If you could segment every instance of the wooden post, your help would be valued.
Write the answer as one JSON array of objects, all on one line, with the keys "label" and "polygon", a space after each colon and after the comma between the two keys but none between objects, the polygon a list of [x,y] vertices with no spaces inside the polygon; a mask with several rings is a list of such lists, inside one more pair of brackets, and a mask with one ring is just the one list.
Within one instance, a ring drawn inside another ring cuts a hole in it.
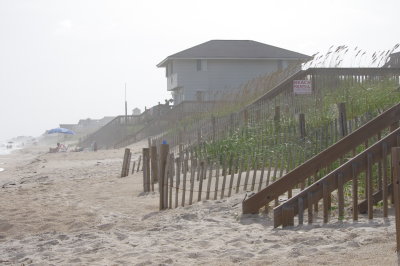
[{"label": "wooden post", "polygon": [[143,156],[143,182],[144,192],[150,192],[150,162],[149,158],[150,152],[149,148],[143,148],[142,152]]},{"label": "wooden post", "polygon": [[369,153],[367,155],[367,174],[366,172],[367,180],[367,193],[368,213],[368,219],[373,219],[373,190],[372,169],[373,165],[372,164],[372,155],[373,154]]},{"label": "wooden post", "polygon": [[312,194],[311,192],[308,192],[307,197],[307,201],[308,217],[308,223],[311,224],[312,224],[313,220],[313,215]]},{"label": "wooden post", "polygon": [[181,206],[184,207],[185,205],[185,199],[186,187],[186,183],[188,168],[188,157],[186,156],[185,160],[184,158],[183,171],[183,188],[182,195]]},{"label": "wooden post", "polygon": [[202,198],[202,193],[203,181],[205,178],[206,166],[204,161],[201,161],[200,164],[200,176],[199,185],[198,198],[198,202],[200,202]]},{"label": "wooden post", "polygon": [[126,175],[126,171],[128,160],[128,158],[130,154],[130,150],[131,149],[127,148],[125,150],[123,162],[121,174],[121,178],[122,177],[128,176]]},{"label": "wooden post", "polygon": [[129,174],[130,165],[132,153],[130,152],[129,152],[127,161],[126,165],[126,169],[124,170],[126,171],[125,176],[128,176]]},{"label": "wooden post", "polygon": [[211,182],[212,178],[213,164],[211,161],[209,164],[209,173],[207,185],[206,200],[209,200],[210,196]]},{"label": "wooden post", "polygon": [[358,180],[356,170],[356,166],[354,163],[352,166],[352,186],[353,210],[353,220],[356,221],[358,220]]},{"label": "wooden post", "polygon": [[164,184],[166,181],[164,177],[165,177],[165,174],[167,165],[166,165],[169,152],[169,145],[167,144],[161,144],[160,148],[159,165],[159,178],[160,176],[159,182],[160,202],[160,210],[162,210],[165,208],[164,205],[164,196],[165,192],[164,188]]},{"label": "wooden post", "polygon": [[218,187],[219,179],[220,166],[218,162],[217,161],[216,176],[214,191],[214,200],[217,200]]},{"label": "wooden post", "polygon": [[388,177],[387,173],[388,169],[387,158],[387,143],[383,143],[382,152],[384,153],[382,154],[383,160],[383,174],[382,189],[383,209],[383,216],[386,217],[388,216]]},{"label": "wooden post", "polygon": [[340,135],[341,137],[345,137],[348,133],[347,123],[347,119],[346,108],[345,103],[340,103],[338,104],[339,116],[339,121]]},{"label": "wooden post", "polygon": [[223,173],[222,171],[223,178],[221,192],[220,197],[221,199],[224,198],[224,194],[226,182],[227,172],[228,174],[227,165],[227,160],[225,157],[223,164]]},{"label": "wooden post", "polygon": [[393,147],[392,150],[392,160],[393,182],[393,190],[394,202],[395,212],[396,232],[397,248],[397,252],[400,252],[400,147]]},{"label": "wooden post", "polygon": [[243,157],[240,161],[240,166],[238,174],[236,189],[236,193],[240,192],[239,191],[241,180],[241,178],[245,162],[245,160]]},{"label": "wooden post", "polygon": [[324,223],[328,223],[329,218],[330,198],[331,196],[329,191],[328,184],[327,182],[323,182],[323,217],[323,221]]},{"label": "wooden post", "polygon": [[298,200],[298,219],[299,225],[303,225],[304,211],[304,201],[302,197],[299,197]]},{"label": "wooden post", "polygon": [[178,206],[178,199],[180,183],[181,165],[182,152],[179,157],[176,158],[176,183],[175,200],[175,208],[179,207]]},{"label": "wooden post", "polygon": [[174,173],[174,169],[175,163],[174,154],[172,153],[168,156],[170,156],[169,169],[168,167],[169,173],[168,172],[169,182],[169,199],[168,208],[172,209],[172,202],[173,194],[172,196],[173,189],[173,185]]},{"label": "wooden post", "polygon": [[151,177],[152,189],[154,192],[154,183],[157,183],[158,181],[158,170],[157,153],[157,147],[152,145],[150,153],[151,159]]},{"label": "wooden post", "polygon": [[340,173],[337,175],[338,189],[338,200],[339,216],[339,220],[343,220],[344,218],[344,188],[343,179],[343,175],[344,174]]}]

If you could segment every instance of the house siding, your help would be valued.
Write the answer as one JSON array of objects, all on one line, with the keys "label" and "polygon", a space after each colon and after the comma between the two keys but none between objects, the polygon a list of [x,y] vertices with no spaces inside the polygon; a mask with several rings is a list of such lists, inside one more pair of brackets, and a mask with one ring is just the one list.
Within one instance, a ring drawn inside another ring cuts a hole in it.
[{"label": "house siding", "polygon": [[189,101],[196,100],[196,94],[199,90],[209,96],[203,100],[212,100],[210,96],[212,91],[232,90],[237,89],[246,82],[251,79],[277,70],[281,65],[283,69],[288,65],[288,61],[284,60],[256,60],[230,59],[226,60],[220,59],[207,59],[207,70],[198,72],[196,59],[181,59],[179,60],[173,60],[173,72],[168,74],[167,87],[170,91],[175,90],[174,94],[174,105],[179,104],[182,100]]}]

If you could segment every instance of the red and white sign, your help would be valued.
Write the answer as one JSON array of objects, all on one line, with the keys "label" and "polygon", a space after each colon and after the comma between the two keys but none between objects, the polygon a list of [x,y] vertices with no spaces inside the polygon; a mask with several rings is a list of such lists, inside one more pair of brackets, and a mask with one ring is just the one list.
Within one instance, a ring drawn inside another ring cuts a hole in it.
[{"label": "red and white sign", "polygon": [[312,85],[311,80],[294,80],[293,83],[293,90],[294,94],[311,94],[312,92]]}]

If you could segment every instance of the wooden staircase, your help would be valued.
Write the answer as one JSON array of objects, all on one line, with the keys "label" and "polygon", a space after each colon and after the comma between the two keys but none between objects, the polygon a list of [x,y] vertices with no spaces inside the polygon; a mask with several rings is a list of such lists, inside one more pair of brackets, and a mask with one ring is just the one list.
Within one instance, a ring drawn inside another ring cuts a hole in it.
[{"label": "wooden staircase", "polygon": [[380,136],[385,129],[394,130],[398,127],[398,122],[400,119],[400,104],[397,104],[363,126],[356,130],[328,148],[307,161],[273,183],[251,197],[243,201],[242,208],[244,214],[249,213],[257,213],[259,209],[265,207],[272,201],[278,202],[279,197],[287,193],[290,197],[292,190],[298,186],[304,187],[306,183],[310,184],[319,179],[320,172],[326,168],[330,168],[336,161],[342,161],[347,154],[355,155],[355,151],[360,145],[368,143],[368,140],[375,136]]},{"label": "wooden staircase", "polygon": [[[397,246],[396,250],[400,253],[400,130],[399,126],[400,114],[400,104],[398,104],[365,125],[314,157],[252,197],[243,202],[243,210],[249,212],[255,212],[259,206],[266,205],[275,198],[275,207],[273,213],[275,228],[280,226],[285,227],[295,225],[295,215],[299,226],[303,224],[306,215],[309,225],[314,222],[314,213],[318,212],[319,202],[322,198],[323,222],[328,223],[332,209],[332,193],[336,191],[337,195],[335,204],[337,208],[339,221],[345,219],[345,208],[346,200],[351,203],[352,217],[354,221],[358,220],[358,213],[368,213],[368,219],[373,219],[374,213],[374,205],[381,201],[383,206],[383,217],[388,217],[388,201],[390,196],[394,205]],[[292,197],[292,189],[297,186],[299,182],[303,182],[315,172],[316,177],[321,165],[328,166],[336,160],[340,160],[340,165],[307,187],[301,186],[301,191]],[[363,185],[365,199],[359,203],[359,185]],[[288,199],[279,205],[279,197],[287,191]],[[345,194],[346,185],[351,184],[351,198]],[[345,162],[342,158],[352,152],[352,157]],[[363,151],[356,153],[363,141],[365,146]],[[371,146],[369,142],[375,134],[376,142]]]}]

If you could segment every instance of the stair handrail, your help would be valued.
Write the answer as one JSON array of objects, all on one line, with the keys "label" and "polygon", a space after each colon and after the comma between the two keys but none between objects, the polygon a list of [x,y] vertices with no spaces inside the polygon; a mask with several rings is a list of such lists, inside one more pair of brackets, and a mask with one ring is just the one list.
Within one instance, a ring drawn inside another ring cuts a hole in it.
[{"label": "stair handrail", "polygon": [[[296,195],[280,205],[274,208],[274,226],[275,228],[283,224],[283,209],[291,208],[291,217],[287,217],[287,219],[292,219],[299,211],[298,205],[299,199],[301,199],[303,208],[302,210],[306,209],[320,200],[323,196],[323,186],[326,186],[326,193],[329,194],[338,188],[338,179],[339,175],[342,179],[341,181],[343,185],[359,174],[363,172],[367,169],[368,165],[367,166],[368,155],[370,155],[371,159],[370,163],[373,164],[381,160],[384,156],[388,156],[390,153],[390,149],[398,145],[400,140],[400,128],[398,128],[394,131],[351,159],[305,189],[300,192]],[[386,154],[382,151],[386,150]]]},{"label": "stair handrail", "polygon": [[400,120],[400,104],[397,104],[370,121],[353,132],[297,167],[285,175],[257,193],[243,201],[242,206],[242,210],[244,214],[249,213],[257,213],[259,209],[266,205],[270,202],[302,182],[307,178],[315,174],[321,169],[329,165],[340,158],[347,153],[350,152],[365,141],[375,135],[382,130],[396,123]]}]

